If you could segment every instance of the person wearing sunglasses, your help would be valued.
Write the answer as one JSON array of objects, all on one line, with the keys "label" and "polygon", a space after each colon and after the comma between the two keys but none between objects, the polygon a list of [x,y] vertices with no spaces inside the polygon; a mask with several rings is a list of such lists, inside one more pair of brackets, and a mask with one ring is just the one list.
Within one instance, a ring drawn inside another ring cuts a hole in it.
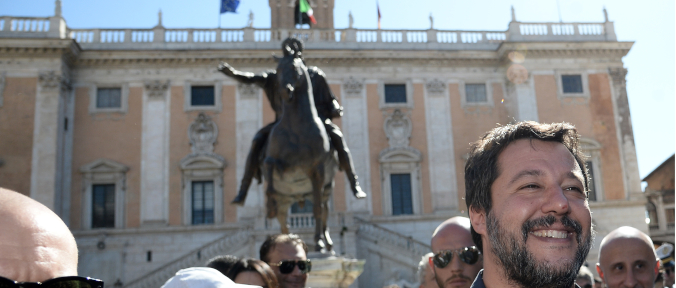
[{"label": "person wearing sunglasses", "polygon": [[261,246],[260,251],[260,258],[271,267],[279,283],[279,288],[301,288],[305,287],[308,274],[312,269],[311,261],[307,259],[308,248],[304,241],[296,234],[276,234],[268,237]]},{"label": "person wearing sunglasses", "polygon": [[103,288],[103,281],[91,278],[77,277],[78,250],[74,237],[63,221],[52,211],[41,203],[19,193],[6,189],[0,188],[0,288],[38,287],[47,288],[77,287],[82,288]]},{"label": "person wearing sunglasses", "polygon": [[601,242],[599,252],[599,258],[596,268],[599,275],[608,288],[631,287],[653,287],[654,283],[659,271],[660,263],[656,255],[654,246],[650,237],[636,228],[624,226],[611,231]]},{"label": "person wearing sunglasses", "polygon": [[472,284],[476,276],[483,267],[483,262],[479,251],[473,242],[470,232],[470,222],[468,218],[459,216],[448,219],[440,224],[435,230],[432,236],[431,245],[434,254],[430,259],[430,265],[433,266],[435,278],[439,288],[469,288]]}]

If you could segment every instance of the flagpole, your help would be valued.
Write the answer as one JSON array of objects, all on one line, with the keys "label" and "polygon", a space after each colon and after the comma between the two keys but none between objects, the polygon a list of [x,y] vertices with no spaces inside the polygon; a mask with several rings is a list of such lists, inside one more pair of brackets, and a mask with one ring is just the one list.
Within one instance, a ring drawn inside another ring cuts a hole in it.
[{"label": "flagpole", "polygon": [[298,16],[299,30],[302,30],[302,11],[301,13],[300,8],[301,4],[300,1],[304,1],[302,0],[298,0]]}]

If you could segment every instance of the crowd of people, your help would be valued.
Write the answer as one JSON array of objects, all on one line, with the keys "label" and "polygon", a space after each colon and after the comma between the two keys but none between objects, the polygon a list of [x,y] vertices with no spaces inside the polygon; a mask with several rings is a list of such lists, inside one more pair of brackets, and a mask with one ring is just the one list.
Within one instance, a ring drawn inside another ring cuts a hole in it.
[{"label": "crowd of people", "polygon": [[[432,234],[431,252],[423,256],[419,264],[418,276],[421,288],[473,287],[559,287],[563,288],[620,287],[674,287],[674,258],[659,259],[650,237],[638,229],[626,226],[615,229],[602,239],[599,249],[598,264],[589,268],[585,262],[595,234],[587,198],[590,180],[583,156],[577,145],[579,136],[574,127],[566,123],[544,124],[533,122],[521,122],[492,129],[473,145],[465,168],[466,198],[469,217],[453,217],[440,224]],[[38,283],[47,288],[58,287],[103,288],[103,281],[77,275],[78,250],[73,235],[57,215],[45,206],[24,195],[0,188],[0,283],[0,287],[33,287]],[[307,259],[308,246],[295,234],[276,234],[268,237],[260,248],[260,259],[221,256],[210,260],[205,267],[195,267],[181,270],[164,284],[164,288],[195,287],[239,287],[304,288],[313,263]],[[599,278],[594,278],[591,269],[596,269]]]}]

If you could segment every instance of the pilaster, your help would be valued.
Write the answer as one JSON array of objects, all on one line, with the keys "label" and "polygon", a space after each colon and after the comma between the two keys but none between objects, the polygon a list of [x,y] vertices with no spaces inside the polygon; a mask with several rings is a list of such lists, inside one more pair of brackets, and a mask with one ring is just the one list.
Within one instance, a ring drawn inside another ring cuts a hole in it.
[{"label": "pilaster", "polygon": [[169,163],[169,132],[170,100],[168,96],[169,81],[154,80],[145,82],[144,88],[145,92],[143,98],[143,113],[141,171],[141,225],[146,226],[166,225],[168,221],[169,193]]},{"label": "pilaster", "polygon": [[639,175],[637,158],[634,139],[626,87],[626,79],[627,69],[621,67],[619,68],[612,68],[608,71],[612,79],[613,89],[613,96],[617,111],[616,124],[619,131],[620,154],[624,169],[625,189],[626,197],[630,199],[632,194],[641,192],[641,180]]},{"label": "pilaster", "polygon": [[36,100],[33,137],[33,141],[30,196],[34,199],[53,210],[55,209],[55,202],[61,187],[58,177],[58,173],[59,141],[60,115],[62,95],[70,89],[70,84],[69,79],[60,72],[56,71],[40,72],[38,78],[38,86]]}]

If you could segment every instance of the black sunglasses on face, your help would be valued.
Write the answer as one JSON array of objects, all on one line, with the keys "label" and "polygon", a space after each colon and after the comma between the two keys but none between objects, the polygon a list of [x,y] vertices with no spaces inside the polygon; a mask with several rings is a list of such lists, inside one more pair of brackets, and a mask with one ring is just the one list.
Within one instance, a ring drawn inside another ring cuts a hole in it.
[{"label": "black sunglasses on face", "polygon": [[435,266],[439,268],[445,268],[451,261],[454,253],[456,253],[461,261],[470,265],[475,264],[478,260],[481,253],[476,246],[470,246],[455,250],[444,250],[437,253],[433,256],[432,260]]},{"label": "black sunglasses on face", "polygon": [[43,282],[18,282],[0,276],[0,288],[104,288],[104,281],[87,277],[72,276],[54,278]]},{"label": "black sunglasses on face", "polygon": [[293,272],[295,266],[299,266],[298,267],[302,274],[305,274],[311,271],[312,265],[310,260],[284,260],[277,263],[270,263],[269,266],[278,266],[281,274],[288,274]]}]

